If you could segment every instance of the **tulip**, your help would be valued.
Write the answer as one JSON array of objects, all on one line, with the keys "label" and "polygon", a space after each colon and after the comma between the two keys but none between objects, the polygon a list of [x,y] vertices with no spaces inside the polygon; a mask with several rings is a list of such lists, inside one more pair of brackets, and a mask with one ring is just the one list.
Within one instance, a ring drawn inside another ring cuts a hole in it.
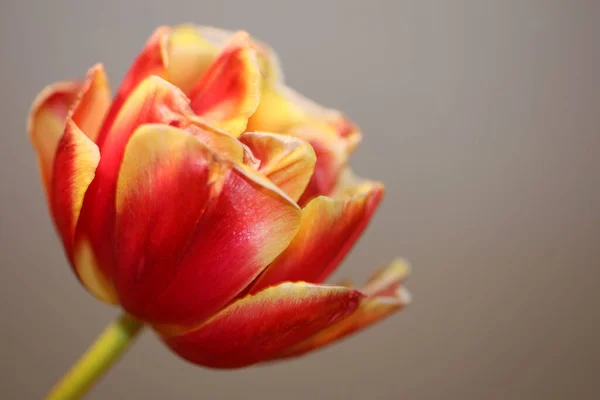
[{"label": "tulip", "polygon": [[135,60],[113,98],[101,63],[92,67],[84,80],[54,83],[43,90],[34,101],[29,120],[29,128],[51,214],[71,268],[82,285],[101,301],[121,307],[124,313],[55,389],[49,398],[62,398],[83,393],[126,346],[142,325],[150,327],[171,350],[190,362],[207,367],[229,369],[298,356],[334,342],[387,317],[407,305],[410,297],[403,285],[409,265],[400,258],[378,272],[359,290],[351,284],[324,284],[363,233],[384,194],[382,183],[357,178],[348,165],[348,158],[361,140],[359,128],[341,113],[312,102],[286,86],[276,55],[269,46],[244,33],[186,25],[157,28]]}]

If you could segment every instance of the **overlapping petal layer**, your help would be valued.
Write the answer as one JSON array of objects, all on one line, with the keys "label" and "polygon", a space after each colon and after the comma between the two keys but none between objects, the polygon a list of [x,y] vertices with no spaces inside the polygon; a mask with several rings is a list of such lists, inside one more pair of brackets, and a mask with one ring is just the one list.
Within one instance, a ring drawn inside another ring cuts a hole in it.
[{"label": "overlapping petal layer", "polygon": [[276,187],[246,168],[218,158],[196,138],[181,130],[161,125],[147,125],[139,128],[129,142],[118,179],[116,205],[115,253],[120,255],[115,261],[114,281],[122,304],[127,311],[139,318],[153,323],[184,325],[198,323],[223,307],[253,280],[289,243],[297,231],[300,214],[299,208]]},{"label": "overlapping petal layer", "polygon": [[198,83],[193,87],[189,94],[192,109],[198,115],[235,136],[239,136],[245,129],[249,118],[255,111],[259,103],[260,95],[260,73],[255,52],[249,41],[248,33],[240,32],[232,37],[231,41],[224,49],[220,56],[214,61]]},{"label": "overlapping petal layer", "polygon": [[363,192],[355,195],[345,200],[336,200],[322,196],[314,199],[303,208],[300,229],[290,244],[264,272],[253,286],[251,292],[256,292],[264,288],[287,280],[294,281],[323,282],[342,260],[360,236],[370,220],[383,195],[383,185],[375,185]]},{"label": "overlapping petal layer", "polygon": [[58,143],[64,131],[66,118],[70,108],[76,100],[79,92],[83,84],[78,82],[58,82],[47,87],[40,92],[34,101],[29,115],[28,124],[29,137],[37,153],[38,163],[42,182],[48,198],[50,197],[50,187],[52,178],[53,164]]},{"label": "overlapping petal layer", "polygon": [[260,75],[254,49],[245,32],[239,32],[221,49],[202,37],[196,29],[189,25],[183,25],[173,28],[163,26],[156,29],[134,62],[123,81],[116,95],[99,135],[98,144],[102,147],[125,103],[138,86],[149,77],[154,76],[165,79],[181,89],[192,100],[192,107],[198,115],[207,119],[213,124],[224,129],[237,136],[245,129],[248,118],[258,106],[260,86]]},{"label": "overlapping petal layer", "polygon": [[191,362],[214,368],[236,368],[250,365],[274,356],[290,346],[294,345],[333,324],[342,320],[356,310],[362,296],[358,291],[342,287],[313,285],[304,283],[285,283],[260,291],[255,295],[242,298],[220,312],[198,328],[187,333],[163,338],[169,347],[178,354]]},{"label": "overlapping petal layer", "polygon": [[258,132],[245,132],[240,138],[241,142],[248,146],[252,153],[260,162],[259,171],[291,197],[294,201],[298,200],[304,191],[313,174],[316,160],[316,155],[311,145],[307,142],[291,136]]},{"label": "overlapping petal layer", "polygon": [[189,108],[189,104],[185,96],[178,89],[157,77],[149,77],[136,88],[123,105],[100,149],[101,157],[94,179],[85,195],[79,222],[75,234],[75,252],[79,249],[88,253],[93,262],[94,267],[104,270],[100,273],[107,277],[111,277],[114,249],[115,195],[116,182],[126,144],[134,130],[143,123],[185,124],[185,113]]}]

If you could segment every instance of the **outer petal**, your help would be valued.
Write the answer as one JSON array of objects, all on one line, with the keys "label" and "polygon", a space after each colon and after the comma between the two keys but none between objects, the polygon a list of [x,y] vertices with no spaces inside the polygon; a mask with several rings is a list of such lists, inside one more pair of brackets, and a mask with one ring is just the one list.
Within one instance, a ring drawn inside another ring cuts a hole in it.
[{"label": "outer petal", "polygon": [[254,156],[261,161],[259,171],[267,177],[295,201],[300,198],[313,174],[316,160],[316,155],[311,145],[307,142],[294,137],[269,133],[247,132],[240,137],[241,142],[250,148]]},{"label": "outer petal", "polygon": [[90,69],[84,82],[71,81],[65,82],[58,82],[43,89],[34,101],[29,115],[28,128],[30,139],[37,152],[41,176],[47,195],[50,196],[50,186],[52,179],[53,163],[58,143],[64,132],[66,119],[68,115],[93,142],[110,103],[110,93],[106,76],[101,65],[96,65]]},{"label": "outer petal", "polygon": [[85,193],[93,178],[100,159],[100,154],[97,147],[78,127],[71,118],[67,118],[65,132],[60,141],[56,153],[52,186],[51,207],[55,222],[64,244],[66,251],[70,258],[74,233]]},{"label": "outer petal", "polygon": [[216,158],[209,149],[194,137],[181,130],[163,125],[148,125],[139,128],[129,142],[118,179],[116,203],[117,207],[114,278],[122,305],[129,313],[147,322],[185,326],[197,324],[227,304],[243,289],[288,245],[298,229],[299,208],[274,186],[236,164]]},{"label": "outer petal", "polygon": [[94,251],[90,253],[97,258],[97,262],[105,271],[105,275],[110,276],[111,260],[113,252],[115,207],[115,192],[116,182],[125,147],[131,135],[139,125],[150,123],[162,123],[179,127],[198,138],[212,148],[234,161],[241,162],[244,157],[243,145],[226,133],[218,131],[200,123],[189,106],[189,101],[183,92],[160,77],[152,76],[140,83],[124,103],[101,147],[102,158],[97,170],[96,175],[84,200],[80,221],[76,233],[76,241],[88,242],[86,246]]},{"label": "outer petal", "polygon": [[215,368],[237,368],[247,366],[278,354],[284,349],[341,320],[355,310],[359,303],[361,295],[358,291],[342,287],[312,285],[304,283],[285,283],[265,290],[253,296],[244,297],[223,310],[197,329],[185,334],[163,338],[168,346],[179,355],[193,363]]},{"label": "outer petal", "polygon": [[250,44],[248,34],[244,32],[239,32],[234,35],[229,44],[211,66],[199,82],[190,92],[191,105],[194,112],[233,135],[238,136],[245,130],[248,119],[254,112],[258,105],[260,97],[260,73],[254,48]]},{"label": "outer petal", "polygon": [[74,122],[88,138],[94,142],[96,141],[105,117],[110,107],[112,100],[108,80],[103,67],[100,63],[90,69],[87,74],[86,79],[78,95],[77,100],[71,109],[70,116]]},{"label": "outer petal", "polygon": [[396,260],[386,269],[373,276],[363,290],[367,297],[363,298],[357,310],[351,315],[339,322],[332,325],[311,337],[299,343],[284,350],[272,359],[277,359],[297,356],[324,346],[339,340],[382,320],[394,313],[403,309],[410,303],[410,295],[403,285],[409,270],[408,264],[403,260]]},{"label": "outer petal", "polygon": [[82,86],[81,82],[59,82],[51,85],[42,90],[38,95],[34,101],[29,115],[28,124],[28,130],[31,141],[37,153],[38,164],[43,185],[49,198],[55,152],[64,130],[66,118],[69,110],[75,101]]},{"label": "outer petal", "polygon": [[172,85],[158,77],[150,77],[140,84],[124,104],[104,141],[101,151],[102,156],[94,178],[85,196],[80,218],[76,232],[75,243],[85,242],[85,246],[77,244],[76,249],[83,249],[90,250],[89,254],[104,271],[105,276],[109,276],[112,263],[114,232],[115,204],[115,190],[117,177],[123,156],[125,146],[132,132],[141,124],[148,123],[161,122],[180,126],[187,124],[186,112],[191,113],[188,102],[184,94]]},{"label": "outer petal", "polygon": [[115,295],[106,278],[89,257],[89,253],[86,248],[80,246],[75,252],[73,240],[76,226],[85,194],[93,178],[100,159],[100,155],[97,147],[77,126],[72,119],[67,118],[65,133],[59,143],[54,164],[54,170],[51,201],[51,209],[58,230],[62,239],[66,253],[78,277],[86,288],[99,299],[111,303],[115,303]]},{"label": "outer petal", "polygon": [[303,209],[300,227],[298,233],[288,247],[265,271],[253,286],[251,292],[255,293],[263,288],[285,281],[305,281],[318,283],[324,281],[343,259],[367,226],[383,195],[383,186],[378,185],[345,201],[339,201],[324,197],[319,197],[313,200]]}]

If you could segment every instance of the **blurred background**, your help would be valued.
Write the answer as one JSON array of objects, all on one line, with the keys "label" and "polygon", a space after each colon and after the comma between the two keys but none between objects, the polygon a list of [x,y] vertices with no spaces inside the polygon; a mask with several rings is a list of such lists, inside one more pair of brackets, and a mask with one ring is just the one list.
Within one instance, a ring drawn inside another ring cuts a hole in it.
[{"label": "blurred background", "polygon": [[343,110],[363,128],[364,140],[350,162],[360,174],[385,181],[388,195],[364,236],[334,278],[349,276],[364,280],[373,269],[400,255],[410,260],[414,268],[408,286],[415,300],[409,308],[363,333],[307,357],[285,363],[230,372],[215,371],[191,366],[174,356],[147,331],[127,355],[89,395],[90,399],[406,399],[600,399],[597,371],[600,360],[600,207],[600,2],[594,0],[350,1],[303,0],[299,1],[51,1],[11,0],[2,2],[1,25],[2,82],[0,184],[2,192],[0,244],[2,325],[0,332],[0,389],[6,399],[40,399],[118,312],[88,297],[71,273],[49,218],[25,124],[28,108],[40,88],[53,81],[83,76],[92,63],[104,62],[114,89],[153,29],[158,25],[188,22],[247,31],[277,48],[289,84],[317,101]]}]

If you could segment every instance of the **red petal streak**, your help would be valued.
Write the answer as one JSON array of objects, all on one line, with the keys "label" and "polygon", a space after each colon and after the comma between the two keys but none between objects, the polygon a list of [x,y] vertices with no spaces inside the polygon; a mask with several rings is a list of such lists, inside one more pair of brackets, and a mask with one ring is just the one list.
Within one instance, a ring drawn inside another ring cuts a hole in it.
[{"label": "red petal streak", "polygon": [[255,293],[265,287],[285,281],[294,281],[323,282],[339,264],[353,246],[368,224],[383,195],[383,187],[379,185],[373,187],[367,192],[356,195],[344,201],[335,200],[325,197],[318,197],[311,201],[302,211],[301,225],[298,233],[290,245],[268,268],[261,276],[252,288],[251,292]]},{"label": "red petal streak", "polygon": [[257,108],[260,95],[260,73],[255,52],[249,41],[248,36],[245,32],[238,32],[205,74],[197,85],[190,91],[191,106],[195,113],[220,127],[235,136],[239,136],[245,129],[248,119]]},{"label": "red petal streak", "polygon": [[272,356],[346,317],[356,309],[362,295],[354,290],[341,287],[318,286],[302,283],[285,283],[265,290],[253,296],[247,296],[235,302],[197,329],[185,334],[163,338],[172,350],[190,362],[214,368],[238,368],[256,363]]},{"label": "red petal streak", "polygon": [[260,273],[290,242],[298,228],[299,212],[296,205],[277,190],[229,161],[215,159],[209,149],[199,141],[181,130],[164,126],[143,126],[135,133],[128,146],[119,177],[117,196],[117,216],[115,250],[117,267],[114,275],[118,292],[125,310],[147,322],[184,326],[197,324],[226,305]]}]

